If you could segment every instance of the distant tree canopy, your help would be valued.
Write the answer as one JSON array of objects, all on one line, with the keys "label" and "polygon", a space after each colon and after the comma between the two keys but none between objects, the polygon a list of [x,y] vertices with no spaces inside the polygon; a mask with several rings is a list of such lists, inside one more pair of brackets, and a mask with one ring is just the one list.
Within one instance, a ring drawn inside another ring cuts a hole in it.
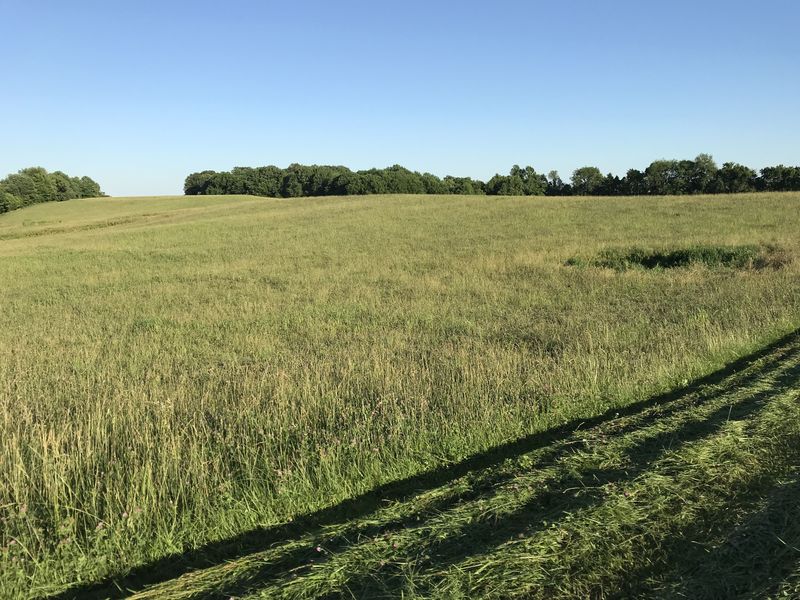
[{"label": "distant tree canopy", "polygon": [[534,196],[539,195],[563,196],[570,195],[651,195],[727,193],[757,191],[800,191],[800,167],[777,166],[762,169],[760,175],[748,167],[735,163],[726,163],[719,168],[709,154],[701,154],[693,160],[655,160],[643,172],[632,168],[622,177],[611,174],[603,175],[598,167],[588,166],[574,170],[569,184],[564,182],[556,171],[550,171],[547,176],[538,173],[531,167],[513,166],[508,175],[497,174],[486,182],[467,177],[439,176],[409,170],[399,165],[381,169],[353,171],[343,166],[305,165],[293,164],[284,169],[275,166],[255,167],[236,167],[229,172],[203,171],[191,174],[185,179],[184,191],[187,195],[236,194],[289,198],[307,196],[386,194],[445,194]]},{"label": "distant tree canopy", "polygon": [[32,204],[53,201],[61,201],[78,198],[104,196],[99,185],[89,177],[71,177],[60,171],[50,173],[40,167],[30,167],[8,176],[0,182],[0,213],[6,212]]},{"label": "distant tree canopy", "polygon": [[385,194],[485,194],[483,182],[467,178],[446,177],[442,179],[432,174],[415,172],[398,165],[383,169],[373,169],[354,172],[343,166],[329,166],[292,164],[287,169],[271,166],[253,168],[247,167],[237,167],[228,172],[203,171],[189,175],[185,180],[184,191],[186,195],[211,194],[244,194],[287,198],[305,196]]},{"label": "distant tree canopy", "polygon": [[671,195],[729,193],[761,191],[783,191],[800,190],[800,167],[768,167],[761,170],[761,176],[746,166],[730,162],[725,163],[719,168],[709,154],[700,154],[693,160],[655,160],[642,172],[631,168],[622,179],[609,174],[602,178],[598,169],[591,167],[578,168],[573,174],[570,193],[588,195]]},{"label": "distant tree canopy", "polygon": [[572,193],[576,195],[591,195],[599,191],[601,187],[605,183],[605,179],[601,172],[597,167],[588,166],[576,169],[573,173],[571,178],[572,188]]}]

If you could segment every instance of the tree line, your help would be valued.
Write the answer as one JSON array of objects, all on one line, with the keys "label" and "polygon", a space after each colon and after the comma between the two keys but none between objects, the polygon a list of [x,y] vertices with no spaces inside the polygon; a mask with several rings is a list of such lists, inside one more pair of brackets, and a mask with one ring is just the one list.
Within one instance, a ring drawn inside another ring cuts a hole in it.
[{"label": "tree line", "polygon": [[60,171],[50,172],[40,167],[30,167],[8,176],[0,181],[0,213],[7,212],[33,204],[54,201],[61,201],[78,198],[103,196],[99,184],[87,176],[79,177],[71,177]]},{"label": "tree line", "polygon": [[468,177],[439,176],[410,170],[398,165],[386,168],[354,171],[342,166],[307,165],[293,164],[284,169],[275,166],[255,167],[236,167],[230,171],[219,172],[208,170],[191,174],[185,179],[184,191],[187,195],[238,194],[286,198],[306,196],[385,194],[462,194],[527,196],[532,195],[566,196],[571,195],[652,195],[729,193],[763,191],[800,191],[800,168],[781,165],[761,169],[760,173],[741,164],[726,162],[719,168],[709,154],[701,154],[693,160],[655,160],[643,172],[632,168],[622,177],[602,173],[597,167],[587,166],[573,171],[569,184],[562,180],[557,171],[551,171],[546,175],[537,173],[533,167],[513,166],[508,175],[497,174],[486,182]]},{"label": "tree line", "polygon": [[760,173],[746,166],[728,161],[719,168],[709,154],[701,154],[693,160],[658,160],[653,162],[643,171],[629,169],[623,178],[610,174],[604,175],[595,167],[585,167],[575,170],[569,186],[563,184],[563,190],[566,194],[587,195],[668,195],[734,193],[761,191],[800,191],[800,168],[781,165],[761,169]]},{"label": "tree line", "polygon": [[189,175],[185,180],[184,191],[186,195],[217,194],[245,194],[283,198],[306,196],[388,194],[485,194],[485,183],[466,177],[446,177],[442,179],[429,173],[413,172],[401,166],[397,165],[384,169],[373,169],[354,172],[343,166],[329,166],[293,164],[284,169],[274,166],[252,168],[248,167],[237,167],[228,172],[203,171]]}]

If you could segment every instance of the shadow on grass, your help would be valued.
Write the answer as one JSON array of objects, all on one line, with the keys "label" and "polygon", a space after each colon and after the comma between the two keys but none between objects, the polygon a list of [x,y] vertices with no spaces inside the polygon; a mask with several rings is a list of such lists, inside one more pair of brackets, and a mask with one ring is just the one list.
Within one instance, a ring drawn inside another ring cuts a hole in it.
[{"label": "shadow on grass", "polygon": [[[560,479],[555,486],[534,495],[512,512],[496,519],[473,522],[454,532],[450,532],[446,538],[429,542],[424,548],[425,558],[419,561],[420,549],[415,547],[409,553],[392,555],[392,564],[376,573],[362,573],[348,580],[346,587],[348,596],[368,598],[373,597],[400,597],[406,582],[406,572],[393,564],[406,565],[414,562],[414,570],[421,573],[430,568],[440,572],[470,557],[483,555],[520,535],[527,537],[545,528],[547,523],[557,522],[572,513],[598,505],[606,499],[604,488],[606,484],[622,486],[650,469],[654,463],[668,452],[680,450],[683,446],[713,436],[728,422],[748,419],[755,415],[774,394],[800,382],[800,365],[796,365],[780,374],[771,385],[755,392],[732,404],[724,404],[701,420],[688,422],[675,430],[666,430],[640,440],[625,450],[625,469],[586,469]],[[225,586],[235,594],[247,591],[247,587]],[[674,558],[681,556],[681,544],[674,544]],[[431,590],[416,587],[415,591],[423,597]],[[630,581],[636,581],[639,575],[631,574]],[[198,599],[212,597],[208,595],[197,595]],[[341,593],[337,592],[326,597],[338,597]]]},{"label": "shadow on grass", "polygon": [[[734,511],[703,519],[698,528],[703,531],[688,531],[685,535],[673,540],[666,548],[665,563],[671,567],[665,572],[656,565],[647,570],[631,574],[631,581],[646,584],[630,590],[632,596],[643,597],[657,594],[698,599],[767,597],[774,595],[785,580],[799,569],[800,563],[800,473],[790,481],[773,489],[765,499],[759,498],[757,481],[753,489],[739,489],[738,508],[749,509],[741,522],[732,521],[730,516]],[[707,539],[713,534],[723,542],[711,548],[698,543],[696,539]]]},{"label": "shadow on grass", "polygon": [[[321,534],[324,526],[346,523],[374,512],[389,502],[402,502],[423,492],[444,486],[463,476],[490,470],[505,461],[564,440],[579,430],[595,427],[618,418],[634,416],[652,407],[664,406],[668,410],[670,405],[688,397],[706,386],[726,386],[730,379],[754,362],[775,353],[788,354],[800,340],[799,330],[770,345],[680,389],[607,412],[594,418],[572,421],[560,427],[528,436],[473,456],[457,463],[384,485],[334,506],[301,516],[292,523],[257,529],[180,554],[168,556],[106,580],[74,587],[48,598],[62,600],[77,598],[122,598],[153,585],[175,579],[184,574],[255,554],[307,535]],[[755,412],[769,393],[761,390],[733,406],[726,406],[700,422],[687,423],[680,431],[665,432],[643,440],[629,451],[631,466],[626,471],[598,470],[559,480],[558,489],[540,494],[508,517],[501,523],[475,523],[459,534],[476,540],[477,544],[467,547],[458,539],[450,537],[431,548],[431,559],[439,568],[503,542],[523,527],[527,532],[531,523],[554,519],[566,513],[599,501],[599,495],[589,492],[565,499],[563,490],[573,485],[581,486],[583,481],[618,482],[631,478],[646,468],[671,444],[671,448],[711,434],[727,420],[746,417]],[[225,595],[237,594],[285,575],[288,570],[306,566],[314,550],[310,548],[288,552],[272,563],[240,580],[225,583]],[[488,493],[512,474],[482,481],[478,490],[450,497],[423,511],[426,515],[439,513],[456,503]],[[420,524],[418,513],[354,531],[361,536],[372,536],[391,530]],[[355,577],[350,590],[391,589],[396,575],[389,571],[364,578]],[[785,356],[779,356],[762,365],[745,379],[752,381],[779,367]],[[325,546],[330,553],[351,545],[344,535]],[[800,375],[796,367],[783,373],[776,383],[784,384]],[[700,398],[703,403],[729,390],[717,390]],[[196,594],[193,598],[220,597],[219,591]],[[648,419],[658,420],[664,413],[656,413]],[[570,448],[561,448],[560,453],[570,452]]]}]

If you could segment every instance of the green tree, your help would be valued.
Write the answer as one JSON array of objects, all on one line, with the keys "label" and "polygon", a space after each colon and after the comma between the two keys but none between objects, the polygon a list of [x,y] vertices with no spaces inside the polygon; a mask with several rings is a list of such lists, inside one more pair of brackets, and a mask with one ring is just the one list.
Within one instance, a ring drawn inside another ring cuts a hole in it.
[{"label": "green tree", "polygon": [[731,162],[727,162],[718,170],[713,187],[715,192],[720,193],[735,193],[750,192],[756,190],[756,183],[757,175],[755,171],[743,165]]},{"label": "green tree", "polygon": [[449,193],[447,185],[438,177],[430,173],[422,173],[421,178],[426,194],[445,194]]},{"label": "green tree", "polygon": [[206,170],[205,171],[193,173],[186,177],[184,185],[184,195],[196,195],[208,193],[207,190],[216,173],[214,170]]},{"label": "green tree", "polygon": [[597,188],[596,193],[600,195],[611,196],[620,195],[624,193],[623,188],[623,182],[618,176],[608,173],[603,179],[601,185]]},{"label": "green tree", "polygon": [[556,170],[551,170],[547,176],[547,180],[546,195],[559,196],[564,195],[566,186]]},{"label": "green tree", "polygon": [[103,195],[98,184],[88,177],[70,177],[60,171],[49,173],[41,167],[30,167],[8,176],[0,182],[0,189],[8,196],[3,199],[6,210],[40,202],[59,201],[82,197],[99,196]]},{"label": "green tree", "polygon": [[647,193],[646,183],[644,173],[636,169],[629,169],[622,181],[622,185],[623,193],[627,195],[642,195]]},{"label": "green tree", "polygon": [[78,181],[79,194],[81,198],[100,197],[104,196],[99,184],[88,176],[82,176]]},{"label": "green tree", "polygon": [[767,167],[761,170],[758,188],[767,191],[796,191],[800,190],[800,167],[788,167],[781,164],[774,167]]},{"label": "green tree", "polygon": [[603,185],[604,177],[598,167],[587,166],[576,169],[573,173],[571,179],[573,193],[577,195],[592,195]]},{"label": "green tree", "polygon": [[459,177],[445,176],[443,181],[447,188],[447,193],[454,194],[465,195],[484,194],[484,185],[481,181],[474,180],[468,177]]},{"label": "green tree", "polygon": [[281,196],[286,198],[301,197],[303,196],[303,187],[299,176],[296,171],[289,171],[284,177],[281,189]]},{"label": "green tree", "polygon": [[211,178],[206,188],[205,193],[211,195],[222,195],[235,193],[236,185],[235,179],[230,172],[216,172]]},{"label": "green tree", "polygon": [[425,193],[424,185],[421,177],[419,173],[413,172],[399,165],[394,165],[382,171],[381,175],[385,182],[386,189],[385,193],[400,194],[421,194]]},{"label": "green tree", "polygon": [[25,206],[24,202],[19,198],[0,189],[0,213],[8,212]]},{"label": "green tree", "polygon": [[56,171],[49,174],[55,189],[55,200],[62,201],[76,198],[80,196],[80,188],[75,186],[75,181],[64,173],[60,171]]},{"label": "green tree", "polygon": [[517,196],[524,194],[521,177],[510,175],[506,176],[497,174],[486,183],[486,192],[488,195]]},{"label": "green tree", "polygon": [[652,195],[662,195],[679,194],[684,193],[686,185],[683,175],[683,171],[678,160],[656,160],[651,163],[644,172],[645,178],[645,185],[648,193]]},{"label": "green tree", "polygon": [[699,154],[692,163],[689,174],[687,193],[706,193],[710,191],[718,170],[717,166],[710,154]]},{"label": "green tree", "polygon": [[546,177],[537,173],[534,168],[530,166],[526,166],[525,168],[519,170],[519,176],[522,181],[523,193],[528,196],[537,195],[544,195],[548,185],[548,182]]},{"label": "green tree", "polygon": [[53,181],[45,169],[38,167],[30,167],[32,168],[21,169],[18,173],[10,175],[3,181],[3,186],[5,191],[21,199],[27,204],[42,202],[52,201],[57,199],[56,189]]},{"label": "green tree", "polygon": [[275,166],[260,167],[255,169],[254,188],[251,193],[258,196],[275,197],[279,197],[283,177],[283,173],[281,169]]}]

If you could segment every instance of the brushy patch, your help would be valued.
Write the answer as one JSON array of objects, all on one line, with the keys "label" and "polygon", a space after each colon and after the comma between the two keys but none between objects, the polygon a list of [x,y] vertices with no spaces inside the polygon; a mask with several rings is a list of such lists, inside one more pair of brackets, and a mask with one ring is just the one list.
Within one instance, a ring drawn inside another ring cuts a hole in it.
[{"label": "brushy patch", "polygon": [[624,271],[632,269],[663,269],[682,268],[699,265],[711,268],[724,268],[742,270],[780,269],[791,263],[791,255],[784,249],[777,245],[767,244],[765,245],[738,245],[734,246],[716,245],[697,245],[676,249],[653,250],[634,246],[626,248],[607,248],[600,251],[595,258],[588,260],[576,257],[567,260],[567,266],[586,266]]}]

